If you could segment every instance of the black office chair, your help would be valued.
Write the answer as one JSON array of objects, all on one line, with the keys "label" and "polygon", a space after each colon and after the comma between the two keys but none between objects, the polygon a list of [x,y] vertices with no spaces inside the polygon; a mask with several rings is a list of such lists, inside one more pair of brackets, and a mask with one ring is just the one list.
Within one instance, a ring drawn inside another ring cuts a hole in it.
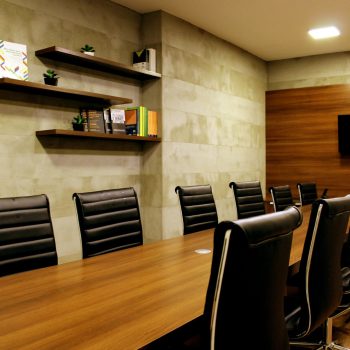
[{"label": "black office chair", "polygon": [[[350,237],[348,232],[347,238],[342,248],[341,261],[342,270],[341,268],[343,294],[341,302],[339,306],[327,321],[327,339],[326,341],[328,345],[333,342],[333,322],[334,320],[350,313],[350,260],[349,262],[350,256],[349,246],[350,244]],[[338,347],[339,349],[343,349],[343,347]]]},{"label": "black office chair", "polygon": [[319,199],[313,203],[310,220],[298,273],[291,277],[288,284],[294,287],[294,294],[286,296],[286,321],[291,345],[295,345],[307,347],[315,347],[327,349],[338,348],[335,344],[329,342],[330,337],[327,333],[327,324],[339,306],[343,295],[341,268],[341,253],[350,213],[350,197],[328,199]]},{"label": "black office chair", "polygon": [[82,193],[74,193],[73,196],[76,206],[82,240],[83,258],[85,258],[143,244],[143,236],[137,196],[134,188],[123,188]]},{"label": "black office chair", "polygon": [[203,329],[200,349],[213,349],[217,350],[238,349],[281,350],[289,349],[286,325],[284,321],[283,302],[288,269],[293,230],[301,224],[302,218],[300,211],[295,207],[290,207],[284,211],[240,220],[233,222],[221,222],[215,231],[213,255],[211,271],[206,298],[203,320]]},{"label": "black office chair", "polygon": [[237,215],[238,219],[241,219],[265,214],[265,206],[260,183],[259,181],[251,181],[249,182],[232,182],[228,185],[233,189],[236,205],[237,211]]},{"label": "black office chair", "polygon": [[292,206],[295,205],[292,197],[292,193],[289,185],[286,185],[282,186],[273,186],[269,188],[270,194],[271,192],[272,202],[274,207],[274,211],[281,211],[288,207],[288,206]]},{"label": "black office chair", "polygon": [[311,204],[318,199],[317,188],[316,183],[298,183],[297,186],[299,194],[300,200],[301,205],[304,205]]},{"label": "black office chair", "polygon": [[178,194],[182,213],[184,228],[184,234],[187,234],[216,227],[218,223],[218,217],[214,198],[212,193],[212,189],[210,185],[198,185],[194,186],[177,186],[174,191]]},{"label": "black office chair", "polygon": [[41,268],[57,264],[57,253],[50,213],[49,201],[46,195],[40,195],[5,198],[0,198],[0,276]]}]

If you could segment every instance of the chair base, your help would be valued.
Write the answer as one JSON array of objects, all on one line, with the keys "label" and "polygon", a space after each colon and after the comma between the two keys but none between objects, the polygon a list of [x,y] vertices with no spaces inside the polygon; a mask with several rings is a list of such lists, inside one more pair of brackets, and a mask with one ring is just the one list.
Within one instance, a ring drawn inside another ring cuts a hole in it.
[{"label": "chair base", "polygon": [[325,349],[329,349],[344,350],[350,350],[350,349],[334,343],[332,342],[331,344],[327,345]]},{"label": "chair base", "polygon": [[320,343],[306,342],[300,342],[290,341],[290,343],[291,349],[296,348],[309,348],[315,350],[321,350],[325,349],[325,345]]},{"label": "chair base", "polygon": [[348,314],[350,312],[350,308],[349,305],[345,305],[343,310],[342,310],[335,314],[331,317],[328,318],[326,325],[326,349],[333,349],[346,350],[350,350],[350,349],[337,344],[333,341],[333,320],[339,318],[344,315]]},{"label": "chair base", "polygon": [[350,350],[350,349],[337,344],[333,342],[329,344],[308,343],[304,342],[290,342],[290,344],[292,347],[293,348],[294,346],[298,348],[309,348],[315,350],[328,350],[332,349],[339,350]]},{"label": "chair base", "polygon": [[291,347],[302,348],[309,348],[315,350],[329,350],[333,349],[338,350],[350,350],[350,349],[335,343],[332,338],[333,320],[349,312],[350,309],[346,309],[336,315],[328,318],[326,323],[323,328],[323,335],[322,340],[318,342],[308,341],[290,341]]}]

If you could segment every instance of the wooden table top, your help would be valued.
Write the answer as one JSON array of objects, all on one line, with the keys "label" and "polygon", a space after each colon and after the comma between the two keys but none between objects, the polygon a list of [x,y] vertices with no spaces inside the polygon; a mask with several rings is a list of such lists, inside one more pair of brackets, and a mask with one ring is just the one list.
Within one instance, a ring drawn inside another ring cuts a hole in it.
[{"label": "wooden table top", "polygon": [[[0,278],[0,349],[71,349],[111,349],[134,350],[139,348],[201,315],[203,310],[211,263],[212,254],[199,254],[194,251],[200,249],[212,249],[212,230],[191,234],[74,262],[8,276]],[[300,258],[307,220],[304,219],[304,224],[294,232],[292,252],[290,264],[296,261]]]},{"label": "wooden table top", "polygon": [[309,223],[309,222],[311,211],[312,206],[310,204],[298,209],[301,209],[303,216],[303,220],[302,225],[293,232],[293,238],[291,251],[290,256],[290,260],[289,264],[291,265],[295,263],[300,260],[302,253],[302,251],[307,230]]}]

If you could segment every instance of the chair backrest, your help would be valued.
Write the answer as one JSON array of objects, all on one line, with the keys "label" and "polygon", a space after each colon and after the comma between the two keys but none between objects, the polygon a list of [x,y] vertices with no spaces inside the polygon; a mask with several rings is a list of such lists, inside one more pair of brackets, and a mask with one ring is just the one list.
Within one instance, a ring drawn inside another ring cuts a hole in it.
[{"label": "chair backrest", "polygon": [[82,241],[83,258],[85,258],[143,244],[143,236],[138,201],[136,193],[133,188],[123,188],[121,189],[115,189],[98,191],[81,193],[74,193],[73,196],[76,206]]},{"label": "chair backrest", "polygon": [[298,183],[297,186],[299,194],[300,200],[301,205],[304,205],[311,204],[318,199],[316,183]]},{"label": "chair backrest", "polygon": [[300,211],[295,207],[290,207],[284,211],[240,220],[233,222],[224,221],[219,224],[214,233],[214,245],[211,271],[206,298],[204,314],[204,341],[202,348],[219,350],[234,349],[284,350],[289,349],[289,345],[284,315],[283,305],[293,230],[301,224],[302,218]]},{"label": "chair backrest", "polygon": [[40,195],[6,198],[0,198],[0,276],[49,266],[57,264],[57,255],[48,199],[45,194]]},{"label": "chair backrest", "polygon": [[184,228],[184,234],[187,234],[211,228],[215,228],[218,223],[218,219],[216,207],[211,186],[209,185],[198,185],[194,186],[177,186],[174,191],[178,194],[182,213]]},{"label": "chair backrest", "polygon": [[313,203],[308,229],[305,241],[300,265],[299,276],[301,295],[301,306],[299,326],[295,331],[300,336],[305,336],[324,323],[327,319],[339,305],[343,292],[342,287],[341,264],[341,253],[348,225],[350,210],[350,196],[346,197],[327,199],[320,199]]},{"label": "chair backrest", "polygon": [[228,185],[233,189],[236,205],[237,211],[237,215],[238,219],[246,218],[265,214],[265,207],[261,187],[260,181],[250,181],[248,182],[232,182]]},{"label": "chair backrest", "polygon": [[285,185],[283,186],[276,186],[270,187],[269,191],[270,191],[275,212],[276,211],[281,211],[288,207],[289,206],[294,206],[291,189],[289,185]]}]

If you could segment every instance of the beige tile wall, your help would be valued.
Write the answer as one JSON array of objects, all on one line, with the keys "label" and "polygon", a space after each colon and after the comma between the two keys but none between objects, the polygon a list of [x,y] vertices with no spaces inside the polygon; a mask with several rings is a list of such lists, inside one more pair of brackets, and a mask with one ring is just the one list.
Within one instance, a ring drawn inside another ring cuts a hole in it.
[{"label": "beige tile wall", "polygon": [[[70,106],[68,101],[61,100],[54,104],[47,103],[49,99],[42,97],[25,97],[21,99],[16,95],[0,94],[0,196],[16,196],[46,193],[49,197],[58,252],[60,263],[81,257],[81,245],[71,193],[130,186],[134,186],[139,193],[141,189],[141,178],[142,150],[140,145],[130,143],[102,141],[50,139],[36,139],[35,130],[56,128],[71,129],[70,120],[78,113],[78,108]],[[36,58],[34,51],[54,45],[77,51],[88,42],[96,48],[96,55],[131,65],[131,52],[140,48],[141,44],[140,30],[141,16],[109,1],[45,0],[10,0],[0,2],[0,39],[26,44],[28,52],[29,80],[35,82],[42,82],[42,73],[48,68],[56,69],[61,77],[58,86],[131,98],[136,104],[140,103],[141,90],[139,82],[52,61]]]},{"label": "beige tile wall", "polygon": [[[162,143],[143,146],[129,142],[47,139],[35,137],[35,130],[55,128],[70,128],[70,121],[78,110],[63,99],[60,103],[40,97],[20,98],[16,95],[0,94],[0,197],[44,193],[49,196],[60,263],[81,257],[80,238],[71,197],[73,192],[79,192],[121,187],[134,186],[139,195],[144,232],[146,242],[182,234],[182,221],[177,197],[174,191],[175,185],[212,184],[220,220],[235,218],[232,193],[228,186],[229,181],[259,179],[265,185],[265,93],[267,78],[266,64],[261,60],[234,46],[188,23],[165,13],[157,12],[142,16],[107,0],[52,0],[49,7],[46,0],[5,0],[0,2],[0,39],[27,44],[30,81],[41,82],[43,72],[48,68],[56,69],[60,76],[59,86],[132,98],[135,105],[143,104],[159,112]],[[145,46],[157,48],[157,70],[163,74],[163,79],[142,84],[131,80],[35,57],[34,50],[54,45],[78,51],[86,42],[96,47],[96,55],[131,65],[131,52]]]},{"label": "beige tile wall", "polygon": [[182,234],[182,220],[178,200],[174,190],[177,185],[211,184],[216,202],[220,220],[236,218],[232,193],[228,185],[233,179],[238,181],[258,179],[265,184],[265,111],[266,67],[263,61],[232,45],[188,23],[166,13],[162,13],[162,75],[162,104],[163,140],[162,144],[163,160],[162,170],[163,176],[163,231],[169,237]]},{"label": "beige tile wall", "polygon": [[276,61],[268,62],[268,90],[274,90],[305,87],[341,84],[350,84],[350,52],[340,52],[342,53],[327,54]]}]

